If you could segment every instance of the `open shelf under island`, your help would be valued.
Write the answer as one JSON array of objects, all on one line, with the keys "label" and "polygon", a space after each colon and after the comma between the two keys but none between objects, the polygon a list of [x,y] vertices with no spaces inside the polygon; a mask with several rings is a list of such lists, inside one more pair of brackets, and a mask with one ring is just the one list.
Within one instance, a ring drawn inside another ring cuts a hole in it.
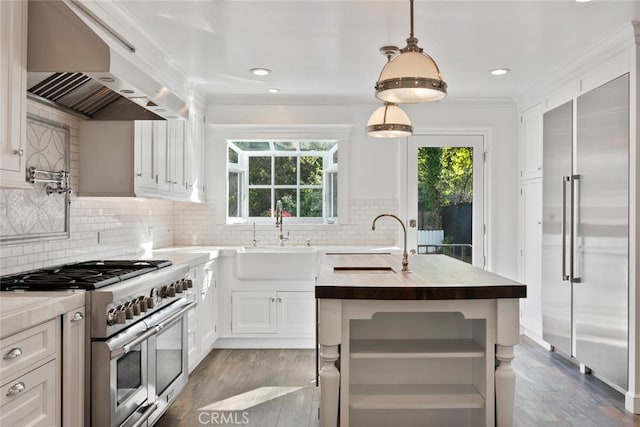
[{"label": "open shelf under island", "polygon": [[401,259],[394,254],[327,254],[322,257],[315,289],[318,306],[318,339],[320,347],[320,426],[443,426],[511,426],[513,422],[515,376],[511,366],[513,347],[519,340],[519,298],[527,297],[525,285],[469,265],[444,255],[414,255],[409,258],[411,273],[401,272]]}]

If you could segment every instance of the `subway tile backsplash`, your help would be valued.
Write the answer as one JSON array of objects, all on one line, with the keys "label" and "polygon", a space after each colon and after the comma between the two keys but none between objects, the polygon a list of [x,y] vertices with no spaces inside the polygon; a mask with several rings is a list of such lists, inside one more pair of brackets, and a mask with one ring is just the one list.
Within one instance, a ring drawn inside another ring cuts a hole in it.
[{"label": "subway tile backsplash", "polygon": [[[9,274],[54,265],[91,259],[101,259],[140,253],[146,249],[188,245],[223,246],[241,246],[250,245],[253,238],[252,225],[216,225],[215,202],[194,203],[132,198],[96,198],[76,197],[74,192],[71,196],[70,227],[70,239],[64,239],[23,243],[8,243],[0,246],[0,275]],[[398,200],[370,200],[352,199],[349,204],[349,223],[337,225],[285,225],[285,230],[290,232],[290,245],[304,245],[308,239],[315,246],[367,245],[382,246],[397,245],[398,224],[393,221],[378,222],[375,233],[370,229],[373,215],[384,212],[398,213]],[[71,186],[75,192],[78,184],[78,124],[80,119],[28,99],[28,112],[70,127],[70,152]],[[278,243],[278,230],[272,225],[256,225],[256,237],[261,245],[273,245]]]}]

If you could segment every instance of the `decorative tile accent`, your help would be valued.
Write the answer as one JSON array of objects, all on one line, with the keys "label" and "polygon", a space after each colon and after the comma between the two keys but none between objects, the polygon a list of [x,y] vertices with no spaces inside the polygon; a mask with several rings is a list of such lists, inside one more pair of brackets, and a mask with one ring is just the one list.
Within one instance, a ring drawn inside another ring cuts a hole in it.
[{"label": "decorative tile accent", "polygon": [[[35,183],[32,190],[22,190],[6,189],[0,190],[0,208],[3,214],[0,218],[0,242],[12,241],[33,240],[58,237],[68,237],[69,225],[68,194],[57,194],[47,195],[45,183]],[[69,127],[34,115],[28,114],[26,124],[26,137],[27,171],[31,166],[42,171],[69,171],[69,159],[70,131]]]}]

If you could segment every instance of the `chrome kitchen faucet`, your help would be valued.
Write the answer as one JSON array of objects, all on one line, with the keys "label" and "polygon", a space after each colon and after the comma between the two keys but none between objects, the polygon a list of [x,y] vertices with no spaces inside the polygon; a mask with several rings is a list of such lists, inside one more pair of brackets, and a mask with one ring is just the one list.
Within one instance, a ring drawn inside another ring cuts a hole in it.
[{"label": "chrome kitchen faucet", "polygon": [[375,225],[377,220],[382,217],[386,216],[391,217],[395,219],[399,222],[402,227],[404,236],[404,243],[402,259],[402,267],[401,272],[410,272],[408,265],[407,242],[407,235],[406,228],[403,222],[400,218],[395,215],[391,214],[380,214],[373,220],[371,228],[373,230],[375,230]]},{"label": "chrome kitchen faucet", "polygon": [[275,222],[276,227],[279,227],[280,231],[279,238],[279,242],[280,246],[284,246],[285,241],[289,240],[289,233],[288,231],[286,237],[283,233],[283,209],[281,200],[277,200],[275,210],[276,224]]}]

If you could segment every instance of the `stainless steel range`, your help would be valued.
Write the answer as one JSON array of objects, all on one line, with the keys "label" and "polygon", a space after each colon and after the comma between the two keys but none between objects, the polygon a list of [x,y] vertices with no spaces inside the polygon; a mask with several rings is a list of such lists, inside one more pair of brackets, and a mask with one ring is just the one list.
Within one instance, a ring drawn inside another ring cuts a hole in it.
[{"label": "stainless steel range", "polygon": [[86,291],[86,308],[88,313],[87,344],[86,424],[94,427],[113,426],[132,427],[151,426],[173,401],[188,380],[187,341],[187,311],[195,305],[187,266],[173,266],[169,260],[137,261],[110,260],[106,261],[91,261],[46,268],[0,278],[0,289],[4,291],[58,290],[81,289]]}]

